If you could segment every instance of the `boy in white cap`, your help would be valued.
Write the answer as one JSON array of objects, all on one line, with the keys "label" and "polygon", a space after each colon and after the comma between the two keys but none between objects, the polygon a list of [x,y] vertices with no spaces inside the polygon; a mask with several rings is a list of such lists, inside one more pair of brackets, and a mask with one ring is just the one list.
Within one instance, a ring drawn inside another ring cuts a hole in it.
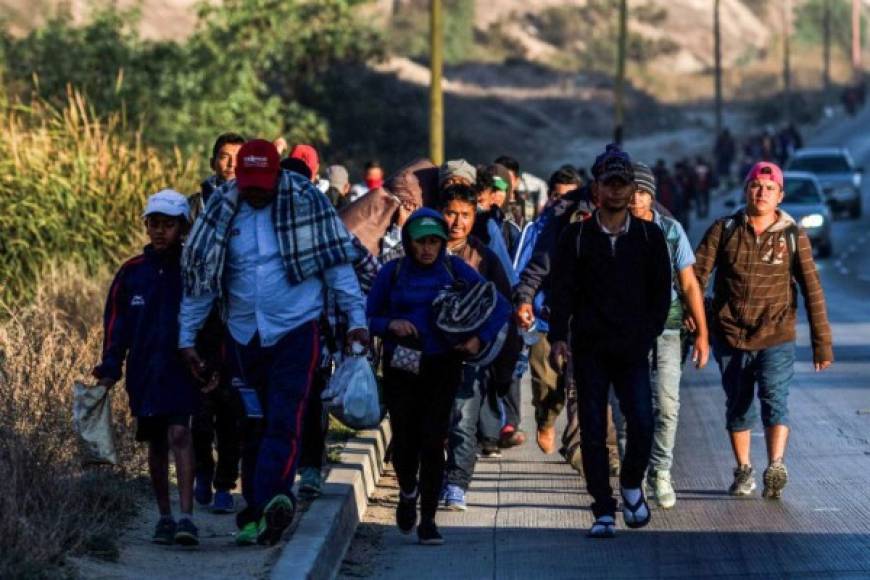
[{"label": "boy in white cap", "polygon": [[[150,241],[142,254],[125,262],[116,275],[109,291],[105,311],[104,344],[101,362],[92,372],[100,384],[110,388],[121,378],[122,368],[126,363],[126,384],[131,412],[137,419],[136,439],[149,444],[148,462],[150,475],[160,515],[153,537],[154,543],[198,546],[198,531],[192,520],[194,463],[190,424],[198,402],[194,380],[177,350],[178,318],[182,294],[180,258],[183,238],[190,226],[190,208],[186,197],[174,190],[163,190],[149,197],[144,214],[146,231]],[[177,523],[172,517],[169,493],[169,450],[174,454],[179,488],[181,517]]]}]

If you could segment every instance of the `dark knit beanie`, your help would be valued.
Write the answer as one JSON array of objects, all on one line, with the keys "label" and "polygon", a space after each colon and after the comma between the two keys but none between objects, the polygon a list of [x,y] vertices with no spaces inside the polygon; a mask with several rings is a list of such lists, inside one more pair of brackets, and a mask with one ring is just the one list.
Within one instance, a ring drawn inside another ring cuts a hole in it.
[{"label": "dark knit beanie", "polygon": [[652,197],[656,197],[656,179],[651,169],[643,163],[636,162],[633,164],[634,174],[634,180],[638,189],[644,192],[649,193]]}]

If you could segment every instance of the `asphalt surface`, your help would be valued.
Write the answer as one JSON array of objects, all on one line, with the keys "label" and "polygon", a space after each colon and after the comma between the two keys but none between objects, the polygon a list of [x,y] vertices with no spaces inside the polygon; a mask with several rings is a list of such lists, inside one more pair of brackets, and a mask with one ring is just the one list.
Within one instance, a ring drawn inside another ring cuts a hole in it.
[{"label": "asphalt surface", "polygon": [[[468,512],[439,512],[438,522],[447,543],[440,547],[423,547],[388,524],[365,524],[382,528],[365,575],[384,579],[514,578],[870,578],[870,340],[870,217],[858,220],[841,219],[834,223],[834,256],[818,263],[834,332],[836,363],[824,373],[814,373],[806,323],[799,323],[796,372],[789,402],[793,431],[786,459],[791,478],[781,501],[762,500],[760,473],[766,462],[760,428],[753,436],[753,455],[759,489],[753,498],[737,499],[727,495],[733,462],[724,424],[724,397],[714,361],[703,371],[685,368],[681,390],[682,404],[673,471],[679,500],[673,510],[654,509],[651,525],[641,531],[626,530],[618,516],[618,536],[611,540],[591,540],[584,536],[593,519],[582,479],[555,455],[546,456],[535,446],[532,408],[525,404],[523,426],[531,439],[526,445],[506,452],[501,460],[480,460],[468,497]],[[870,126],[870,110],[866,110],[856,119],[835,124],[813,136],[812,145],[849,145],[858,163],[870,168],[870,134],[860,134],[860,128]],[[727,213],[720,200],[713,207],[713,216]],[[705,223],[691,228],[696,243]],[[868,189],[864,188],[865,209],[870,207]],[[527,401],[529,388],[526,380],[523,393]]]}]

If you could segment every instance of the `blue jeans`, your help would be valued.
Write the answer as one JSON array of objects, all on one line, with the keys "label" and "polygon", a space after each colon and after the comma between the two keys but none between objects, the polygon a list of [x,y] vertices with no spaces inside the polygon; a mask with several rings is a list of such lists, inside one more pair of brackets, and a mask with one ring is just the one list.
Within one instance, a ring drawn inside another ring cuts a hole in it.
[{"label": "blue jeans", "polygon": [[255,335],[249,344],[243,345],[231,339],[228,360],[232,380],[241,379],[248,387],[256,389],[264,415],[264,419],[248,419],[244,421],[242,464],[242,493],[249,507],[254,509],[253,517],[277,494],[290,494],[294,481],[299,458],[304,414],[320,355],[319,332],[316,322],[308,322],[292,330],[274,345],[267,347],[260,346],[259,335]]},{"label": "blue jeans", "polygon": [[588,491],[593,498],[592,510],[595,517],[614,514],[617,506],[609,480],[609,454],[606,446],[608,394],[612,383],[618,400],[620,409],[627,422],[627,440],[625,457],[620,474],[621,485],[625,488],[640,488],[648,465],[653,437],[653,416],[649,366],[646,358],[630,361],[612,355],[606,356],[584,352],[574,352],[574,371],[578,390],[581,427],[581,443],[583,466]]},{"label": "blue jeans", "polygon": [[496,397],[492,388],[488,388],[488,372],[471,365],[463,365],[463,373],[462,382],[453,403],[449,436],[446,476],[447,483],[457,485],[467,491],[474,472],[478,439],[497,441],[501,424],[501,418],[494,404]]},{"label": "blue jeans", "polygon": [[722,383],[726,396],[726,425],[729,432],[749,431],[757,421],[758,411],[754,405],[755,389],[757,383],[763,426],[768,427],[779,425],[788,425],[788,412],[787,403],[788,393],[794,374],[795,344],[791,342],[755,351],[749,351],[732,348],[719,339],[714,344],[714,353],[722,375]]},{"label": "blue jeans", "polygon": [[666,330],[657,339],[654,351],[655,367],[652,396],[655,427],[649,468],[654,472],[667,472],[671,470],[678,422],[680,403],[679,393],[682,370],[682,340],[679,330]]}]

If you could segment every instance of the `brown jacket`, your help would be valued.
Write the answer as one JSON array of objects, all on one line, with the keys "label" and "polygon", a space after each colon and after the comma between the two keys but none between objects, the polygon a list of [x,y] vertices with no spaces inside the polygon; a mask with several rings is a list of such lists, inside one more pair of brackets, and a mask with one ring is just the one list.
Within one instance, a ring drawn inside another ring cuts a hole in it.
[{"label": "brown jacket", "polygon": [[[819,276],[814,263],[809,239],[802,230],[798,230],[794,272],[791,271],[792,256],[788,231],[796,223],[787,213],[778,210],[779,219],[757,238],[742,209],[733,215],[716,221],[705,234],[696,252],[695,271],[703,291],[715,267],[716,273],[712,305],[711,330],[732,347],[743,350],[759,350],[794,340],[797,304],[796,285],[800,287],[810,324],[814,362],[833,361],[832,336]],[[734,219],[731,233],[726,235],[726,223]],[[726,246],[720,249],[720,242]]]}]

